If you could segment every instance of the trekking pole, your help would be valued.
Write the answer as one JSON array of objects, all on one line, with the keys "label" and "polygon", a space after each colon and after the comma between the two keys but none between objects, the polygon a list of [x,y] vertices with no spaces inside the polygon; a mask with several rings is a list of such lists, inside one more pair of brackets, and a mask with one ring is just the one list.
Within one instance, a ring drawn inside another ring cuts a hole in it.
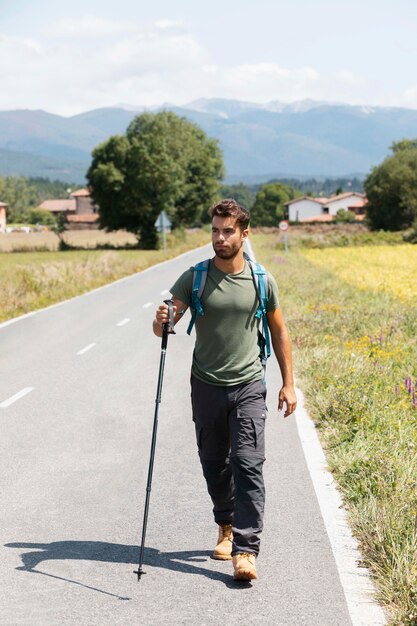
[{"label": "trekking pole", "polygon": [[175,334],[174,327],[174,321],[173,304],[172,300],[163,300],[168,305],[170,321],[169,323],[164,323],[163,328],[159,372],[157,387],[153,428],[148,473],[144,513],[143,521],[141,545],[140,550],[138,570],[133,571],[138,576],[138,582],[144,573],[142,568],[144,555],[145,541],[151,489],[156,443],[158,420],[159,405],[161,401],[161,393],[166,353],[168,338],[168,334]]}]

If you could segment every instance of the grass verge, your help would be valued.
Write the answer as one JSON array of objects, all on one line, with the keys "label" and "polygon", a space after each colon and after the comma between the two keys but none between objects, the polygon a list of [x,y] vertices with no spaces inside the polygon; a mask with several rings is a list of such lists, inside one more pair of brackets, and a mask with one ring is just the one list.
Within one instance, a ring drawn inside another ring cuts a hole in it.
[{"label": "grass verge", "polygon": [[[89,250],[70,251],[63,252],[44,252],[0,253],[0,322],[75,296],[123,277],[145,269],[164,260],[163,250],[154,251],[134,250],[113,250],[107,251]],[[171,258],[192,249],[210,242],[210,234],[202,230],[192,232],[188,231],[169,235],[167,239],[167,258]]]},{"label": "grass verge", "polygon": [[[329,466],[340,486],[354,533],[360,542],[364,563],[374,574],[380,602],[389,610],[392,625],[417,626],[417,317],[414,297],[398,299],[392,292],[372,290],[356,286],[353,275],[348,282],[341,277],[340,267],[346,268],[346,259],[340,266],[321,263],[315,264],[299,251],[291,251],[287,258],[278,249],[275,235],[258,234],[252,237],[257,259],[268,267],[276,277],[280,288],[282,305],[293,342],[296,372],[306,397],[308,409],[318,428]],[[378,247],[363,248],[361,269],[352,268],[352,274],[360,272],[362,276],[373,273]],[[402,253],[410,259],[417,251],[411,245]],[[327,249],[328,258],[337,256],[338,250]],[[350,248],[350,258],[355,260],[356,248]],[[349,259],[349,249],[343,252]]]}]

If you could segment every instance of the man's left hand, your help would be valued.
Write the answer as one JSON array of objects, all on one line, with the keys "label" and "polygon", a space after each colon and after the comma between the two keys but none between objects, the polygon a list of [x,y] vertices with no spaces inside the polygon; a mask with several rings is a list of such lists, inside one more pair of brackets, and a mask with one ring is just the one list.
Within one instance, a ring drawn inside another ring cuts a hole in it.
[{"label": "man's left hand", "polygon": [[294,385],[284,385],[281,389],[279,393],[278,411],[282,410],[284,406],[284,402],[286,405],[286,409],[284,414],[284,418],[289,416],[295,411],[297,404],[297,400]]}]

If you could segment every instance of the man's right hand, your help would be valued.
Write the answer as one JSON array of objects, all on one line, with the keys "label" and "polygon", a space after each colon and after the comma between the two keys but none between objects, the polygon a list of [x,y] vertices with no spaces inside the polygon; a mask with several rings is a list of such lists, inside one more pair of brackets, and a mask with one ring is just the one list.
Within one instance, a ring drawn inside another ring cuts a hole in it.
[{"label": "man's right hand", "polygon": [[[164,323],[169,323],[170,319],[169,314],[169,308],[167,304],[163,302],[158,308],[156,312],[155,321],[162,327]],[[177,308],[174,304],[173,307],[174,320],[176,314]]]},{"label": "man's right hand", "polygon": [[[167,304],[163,302],[156,311],[154,320],[153,321],[153,331],[156,336],[160,337],[162,336],[163,324],[170,322],[169,313],[169,309]],[[175,326],[182,317],[188,307],[177,298],[173,297],[172,299],[173,305],[174,322]]]}]

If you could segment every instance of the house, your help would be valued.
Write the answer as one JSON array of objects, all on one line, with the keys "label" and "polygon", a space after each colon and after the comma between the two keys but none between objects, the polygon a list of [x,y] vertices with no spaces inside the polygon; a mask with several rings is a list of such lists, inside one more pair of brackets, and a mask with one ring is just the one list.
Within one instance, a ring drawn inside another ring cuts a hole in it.
[{"label": "house", "polygon": [[7,204],[0,202],[0,233],[2,233],[6,232],[6,213],[8,206]]},{"label": "house", "polygon": [[60,200],[46,200],[40,206],[40,208],[49,211],[54,214],[60,213],[64,212],[70,229],[78,230],[83,229],[94,229],[98,228],[98,208],[92,203],[89,189],[83,188],[71,193],[68,199]]},{"label": "house", "polygon": [[366,198],[365,194],[357,192],[346,192],[329,198],[325,206],[329,209],[329,215],[336,215],[337,211],[341,209],[350,210],[350,207],[360,205],[364,208],[364,202]]},{"label": "house", "polygon": [[326,198],[321,197],[315,198],[308,196],[304,196],[290,201],[285,204],[287,208],[289,220],[297,222],[314,221],[331,221],[339,209],[352,210],[356,216],[364,216],[365,211],[366,199],[365,194],[354,192],[347,192]]},{"label": "house", "polygon": [[328,199],[326,198],[315,198],[308,196],[303,196],[285,203],[288,213],[288,217],[290,221],[302,221],[315,218],[325,213],[324,206]]},{"label": "house", "polygon": [[98,206],[93,205],[90,192],[87,188],[83,188],[71,193],[70,198],[74,199],[76,203],[75,213],[68,215],[67,220],[71,229],[94,229],[98,228]]}]

